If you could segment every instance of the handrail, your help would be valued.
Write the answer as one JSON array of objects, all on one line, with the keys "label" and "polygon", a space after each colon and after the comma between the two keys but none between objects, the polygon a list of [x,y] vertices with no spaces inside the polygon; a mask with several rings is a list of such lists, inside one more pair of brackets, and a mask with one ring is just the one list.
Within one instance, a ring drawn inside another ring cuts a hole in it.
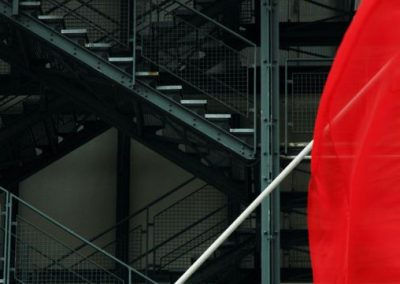
[{"label": "handrail", "polygon": [[279,185],[300,163],[303,160],[305,156],[309,154],[311,150],[313,145],[313,141],[311,141],[292,161],[262,192],[235,220],[209,247],[189,268],[174,284],[182,284],[186,282],[201,266],[220,246],[241,224],[245,221],[262,202],[265,198],[269,196]]},{"label": "handrail", "polygon": [[10,195],[11,201],[11,205],[13,199],[19,202],[51,223],[56,226],[60,228],[84,243],[106,256],[128,270],[133,272],[149,282],[154,284],[158,284],[152,280],[145,275],[133,268],[127,264],[116,258],[96,245],[90,242],[84,238],[54,219],[34,207],[30,204],[21,199],[15,195],[11,193]]},{"label": "handrail", "polygon": [[[50,257],[44,253],[30,245],[25,243],[14,233],[10,232],[10,235],[15,238],[18,242],[23,243],[24,246],[27,246],[31,249],[37,253],[50,261],[54,262],[55,260]],[[89,281],[80,275],[72,271],[71,270],[71,269],[67,267],[63,267],[65,266],[61,264],[58,264],[62,267],[84,281],[90,283]],[[7,233],[7,231],[1,228],[0,230],[5,231],[3,232]]]},{"label": "handrail", "polygon": [[[156,199],[151,202],[137,211],[126,217],[120,220],[118,223],[106,230],[94,237],[88,240],[92,242],[103,236],[107,233],[111,231],[120,225],[124,222],[138,215],[159,202],[164,199],[168,197],[193,181],[197,179],[197,178],[193,176],[184,182],[180,184],[168,192]],[[78,247],[77,250],[81,249],[83,247]]]},{"label": "handrail", "polygon": [[215,214],[221,211],[228,206],[224,205],[214,210],[196,221],[170,237],[159,244],[156,245],[151,249],[129,262],[130,264],[133,263],[149,254],[155,251],[178,236],[179,236],[188,231],[192,228],[194,227]]},{"label": "handrail", "polygon": [[[151,202],[137,211],[122,219],[117,223],[111,227],[107,229],[95,236],[89,239],[87,240],[92,243],[115,229],[123,223],[131,219],[144,212],[148,209],[162,200],[168,197],[190,183],[197,179],[194,175],[192,177],[175,187],[171,190]],[[87,246],[87,243],[83,243],[77,247],[76,246],[75,251],[79,251]],[[116,242],[116,240],[115,240],[108,242],[106,245],[102,246],[103,249]],[[60,258],[61,260],[66,258],[71,254],[66,254]],[[130,232],[133,230],[129,231]]]},{"label": "handrail", "polygon": [[228,219],[227,220],[226,218],[221,221],[215,224],[198,235],[197,235],[193,238],[180,245],[166,254],[164,256],[160,257],[160,265],[161,267],[162,268],[168,265],[173,262],[180,257],[198,247],[198,246],[220,234],[220,230],[219,232],[213,234],[206,239],[202,241],[196,246],[191,247],[187,249],[182,253],[178,256],[174,258],[174,259],[163,265],[161,265],[162,264],[162,260],[166,258],[170,255],[182,248],[184,247],[191,242],[202,237],[202,236],[216,228],[221,225],[225,223],[227,223]]},{"label": "handrail", "polygon": [[[37,226],[31,223],[31,222],[20,216],[16,217],[35,229],[61,246],[67,249],[72,250],[74,250],[59,240],[58,241],[55,237],[44,231]],[[106,272],[122,281],[122,279],[116,275],[112,272],[109,271],[100,265],[90,260],[88,260],[91,264],[97,267],[103,271]],[[51,260],[52,264],[51,267],[55,264],[60,265],[60,260],[56,260],[49,257],[47,257]],[[74,265],[67,267],[66,265],[65,268],[69,270],[77,264],[73,264]],[[83,255],[77,252],[73,252],[75,253],[79,256],[83,258],[85,258]],[[35,250],[39,252],[41,251],[37,249],[36,249]]]}]

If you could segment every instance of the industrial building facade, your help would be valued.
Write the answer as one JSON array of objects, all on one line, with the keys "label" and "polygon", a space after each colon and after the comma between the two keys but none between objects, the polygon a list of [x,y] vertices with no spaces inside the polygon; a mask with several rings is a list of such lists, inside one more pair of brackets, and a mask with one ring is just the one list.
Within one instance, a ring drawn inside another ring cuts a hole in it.
[{"label": "industrial building facade", "polygon": [[[337,48],[359,2],[352,0],[43,0],[0,0],[0,182],[1,188],[0,283],[173,283],[227,227],[311,139],[320,96]],[[311,283],[312,275],[308,247],[306,214],[309,171],[309,156],[272,195],[263,203],[190,279],[189,283]]]}]

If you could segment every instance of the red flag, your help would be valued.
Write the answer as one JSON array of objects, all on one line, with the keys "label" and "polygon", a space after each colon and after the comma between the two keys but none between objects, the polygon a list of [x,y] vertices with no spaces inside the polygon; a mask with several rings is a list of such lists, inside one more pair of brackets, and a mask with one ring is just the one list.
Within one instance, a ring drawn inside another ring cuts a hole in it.
[{"label": "red flag", "polygon": [[400,34],[400,0],[363,0],[338,52],[322,96],[317,118],[314,135],[315,140],[312,155],[312,174],[309,191],[308,217],[309,237],[314,283],[362,284],[367,283],[400,283]]}]

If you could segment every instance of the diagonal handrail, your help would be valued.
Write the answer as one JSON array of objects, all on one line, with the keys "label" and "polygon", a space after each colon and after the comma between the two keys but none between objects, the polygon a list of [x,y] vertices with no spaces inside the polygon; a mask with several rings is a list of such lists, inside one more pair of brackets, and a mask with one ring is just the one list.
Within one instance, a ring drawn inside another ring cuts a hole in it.
[{"label": "diagonal handrail", "polygon": [[149,282],[154,284],[158,284],[157,283],[142,273],[133,268],[127,264],[123,262],[101,248],[85,239],[85,238],[76,233],[62,224],[41,211],[36,208],[22,199],[11,193],[10,194],[11,203],[12,205],[14,200],[23,205],[37,214],[43,218],[50,223],[54,225],[67,233],[77,239],[89,246],[95,250],[101,253],[118,264],[127,269],[127,271],[132,272],[137,275]]},{"label": "diagonal handrail", "polygon": [[[77,254],[80,257],[86,260],[88,260],[84,258],[86,257],[81,254],[75,251],[67,245],[50,234],[41,229],[40,228],[24,218],[20,216],[17,216],[17,219],[25,223],[33,228],[42,234],[61,246],[66,249],[70,250],[73,254]],[[105,268],[89,259],[88,262],[97,267],[103,271],[109,273],[115,277],[121,280],[118,276],[113,273],[109,271]],[[51,267],[56,264],[58,264],[59,265],[62,260],[58,259],[54,260],[52,260],[52,265],[49,267]],[[67,268],[69,269],[74,266],[76,265],[74,264],[71,266]],[[47,266],[46,269],[48,268]]]},{"label": "diagonal handrail", "polygon": [[239,216],[208,248],[189,268],[174,284],[182,284],[186,282],[201,266],[221,245],[255,210],[263,201],[267,197],[271,194],[288,175],[301,163],[305,156],[309,154],[311,150],[313,145],[313,141],[311,141],[289,164],[262,192]]},{"label": "diagonal handrail", "polygon": [[205,239],[200,241],[198,244],[193,246],[176,256],[171,260],[164,264],[162,264],[164,259],[168,258],[171,255],[178,251],[182,248],[185,248],[186,245],[189,244],[195,240],[201,239],[203,236],[212,231],[216,228],[223,225],[228,222],[228,221],[227,217],[221,221],[215,224],[198,235],[175,248],[168,253],[161,257],[160,258],[160,269],[161,269],[172,263],[184,255],[195,249],[204,243],[217,236],[222,232],[222,229],[214,233],[210,236]]},{"label": "diagonal handrail", "polygon": [[177,237],[183,234],[191,229],[201,223],[205,220],[227,208],[227,204],[216,209],[197,220],[178,232],[174,234],[173,235],[162,242],[156,245],[145,253],[144,253],[133,260],[129,262],[131,264],[146,256],[147,255],[152,253],[156,251],[161,247],[168,243]]},{"label": "diagonal handrail", "polygon": [[[170,196],[176,192],[192,182],[197,179],[194,175],[192,177],[183,182],[166,193],[159,197],[140,209],[126,217],[122,219],[117,223],[109,228],[105,230],[93,237],[89,239],[87,240],[92,243],[99,239],[108,233],[112,231],[125,222],[128,221],[142,213],[159,202]],[[82,244],[78,246],[74,249],[74,251],[78,251],[88,246],[87,242]],[[116,242],[116,240],[114,240],[101,247],[103,248],[103,249]],[[63,259],[67,258],[70,254],[65,254],[65,255],[60,258]]]}]

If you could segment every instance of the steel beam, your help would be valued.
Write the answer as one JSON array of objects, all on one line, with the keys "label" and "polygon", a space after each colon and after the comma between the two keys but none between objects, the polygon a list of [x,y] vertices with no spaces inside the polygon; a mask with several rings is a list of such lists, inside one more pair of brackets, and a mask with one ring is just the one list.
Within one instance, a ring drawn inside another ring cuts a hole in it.
[{"label": "steel beam", "polygon": [[[118,130],[117,153],[117,188],[116,197],[116,223],[118,224],[130,214],[130,189],[131,147],[131,140],[129,136]],[[118,226],[116,228],[116,257],[125,263],[129,263],[129,222],[123,222]],[[128,275],[121,275],[124,280],[128,280]]]},{"label": "steel beam", "polygon": [[243,141],[221,129],[201,116],[195,113],[161,93],[146,85],[138,82],[135,86],[131,75],[106,61],[95,54],[84,48],[72,40],[55,31],[50,27],[36,19],[26,14],[22,13],[17,17],[13,17],[11,4],[0,0],[0,15],[1,15],[15,25],[28,31],[57,50],[71,57],[84,66],[96,72],[104,77],[124,89],[137,99],[142,100],[160,109],[179,120],[216,143],[230,150],[240,157],[250,160],[254,159],[254,149]]},{"label": "steel beam", "polygon": [[[279,48],[279,20],[277,17],[278,11],[278,0],[263,0],[260,2],[261,24],[261,111],[261,159],[260,187],[262,192],[270,183],[279,172],[279,74],[278,56]],[[276,192],[262,202],[261,211],[261,274],[262,284],[271,284],[280,283],[280,255],[279,228],[279,191]]]}]

